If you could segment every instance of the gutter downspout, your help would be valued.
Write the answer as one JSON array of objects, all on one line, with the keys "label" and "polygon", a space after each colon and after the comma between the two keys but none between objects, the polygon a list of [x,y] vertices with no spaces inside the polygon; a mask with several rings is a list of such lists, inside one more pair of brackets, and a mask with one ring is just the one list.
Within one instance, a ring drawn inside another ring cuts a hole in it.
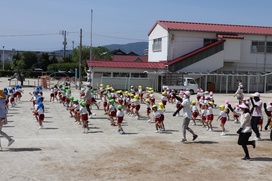
[{"label": "gutter downspout", "polygon": [[265,39],[264,50],[264,67],[263,71],[266,72],[266,61],[267,57],[266,59],[267,55],[267,35],[265,35]]}]

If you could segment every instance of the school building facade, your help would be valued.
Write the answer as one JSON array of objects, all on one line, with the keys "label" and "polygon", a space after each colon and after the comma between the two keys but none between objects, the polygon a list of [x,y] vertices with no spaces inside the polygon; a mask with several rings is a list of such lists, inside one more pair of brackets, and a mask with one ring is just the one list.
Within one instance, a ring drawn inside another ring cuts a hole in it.
[{"label": "school building facade", "polygon": [[[100,74],[104,78],[103,72],[106,71],[110,72],[112,80],[121,80],[115,78],[116,72],[122,73],[129,72],[129,76],[133,77],[135,73],[141,73],[146,72],[145,77],[137,77],[142,80],[149,79],[153,79],[153,85],[155,90],[159,90],[165,74],[178,73],[195,78],[202,88],[207,89],[207,85],[210,83],[214,84],[213,91],[222,92],[236,90],[237,86],[236,79],[242,80],[248,92],[252,92],[256,91],[265,92],[270,88],[266,85],[272,85],[272,78],[270,74],[272,71],[272,27],[254,26],[237,25],[202,23],[167,21],[157,21],[148,33],[149,40],[148,55],[148,62],[125,62],[131,64],[124,67],[121,63],[111,62],[107,62],[108,65],[103,67],[94,61],[90,64],[94,73],[94,80],[100,83],[102,79]],[[99,79],[101,80],[96,79],[97,72],[100,72]],[[145,66],[141,68],[138,64]],[[153,64],[151,69],[149,64]],[[129,85],[131,82],[127,82]],[[128,74],[123,75],[128,76]]]}]

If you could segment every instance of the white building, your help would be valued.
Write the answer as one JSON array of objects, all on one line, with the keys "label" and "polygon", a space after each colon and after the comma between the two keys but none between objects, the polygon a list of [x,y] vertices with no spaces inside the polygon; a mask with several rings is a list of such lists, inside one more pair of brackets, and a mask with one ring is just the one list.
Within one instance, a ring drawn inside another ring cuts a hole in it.
[{"label": "white building", "polygon": [[272,27],[235,25],[217,24],[199,23],[168,21],[157,21],[148,34],[149,38],[149,57],[148,62],[168,61],[168,70],[171,72],[225,72],[238,73],[259,72],[271,72],[272,68]]}]

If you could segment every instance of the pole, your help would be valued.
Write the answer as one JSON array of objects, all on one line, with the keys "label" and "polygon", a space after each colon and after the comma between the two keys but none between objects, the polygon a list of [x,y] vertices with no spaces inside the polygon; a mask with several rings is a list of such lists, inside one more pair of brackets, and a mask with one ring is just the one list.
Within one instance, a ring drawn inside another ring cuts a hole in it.
[{"label": "pole", "polygon": [[3,58],[2,56],[3,69],[4,71],[4,60],[5,62],[4,57],[4,50],[5,46],[3,46]]},{"label": "pole", "polygon": [[90,57],[89,66],[89,70],[91,74],[91,84],[93,87],[93,72],[91,67],[92,53],[92,26],[93,22],[92,24],[93,20],[93,10],[91,10],[91,23],[90,38]]},{"label": "pole", "polygon": [[63,41],[64,47],[64,58],[63,56],[64,60],[66,56],[66,44],[67,46],[66,37],[66,31],[64,31],[64,43]]},{"label": "pole", "polygon": [[79,54],[79,91],[81,89],[82,79],[81,73],[82,69],[81,71],[82,63],[82,29],[80,29],[80,39]]}]

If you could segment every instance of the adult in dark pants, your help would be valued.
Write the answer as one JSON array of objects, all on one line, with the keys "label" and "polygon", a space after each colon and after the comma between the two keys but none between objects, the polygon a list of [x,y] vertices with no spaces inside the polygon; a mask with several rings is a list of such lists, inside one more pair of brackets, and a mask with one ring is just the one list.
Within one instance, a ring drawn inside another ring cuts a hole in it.
[{"label": "adult in dark pants", "polygon": [[195,134],[192,129],[189,128],[189,123],[192,118],[192,114],[190,104],[190,92],[188,91],[187,90],[184,94],[184,98],[183,100],[175,95],[173,92],[173,95],[174,97],[179,100],[182,101],[181,106],[180,108],[176,110],[176,112],[172,115],[175,116],[176,116],[181,109],[183,109],[183,116],[184,118],[182,124],[182,128],[183,138],[181,142],[186,143],[187,143],[186,134],[186,130],[190,132],[193,136],[193,141],[199,136]]},{"label": "adult in dark pants", "polygon": [[251,126],[256,135],[256,140],[260,140],[261,139],[259,129],[258,131],[258,127],[257,127],[260,120],[262,116],[262,101],[260,100],[260,96],[259,92],[254,92],[256,93],[252,94],[253,98],[252,97],[250,98],[252,103],[252,113],[251,122]]},{"label": "adult in dark pants", "polygon": [[238,141],[238,145],[241,145],[244,151],[245,155],[245,157],[241,159],[246,160],[250,160],[249,152],[247,146],[248,145],[252,145],[254,149],[256,146],[256,142],[255,140],[251,141],[248,141],[252,133],[251,128],[251,117],[249,112],[249,108],[247,105],[243,104],[242,104],[238,106],[241,108],[242,112],[242,113],[240,116],[240,120],[239,120],[241,124],[240,128],[237,132],[239,135]]}]

